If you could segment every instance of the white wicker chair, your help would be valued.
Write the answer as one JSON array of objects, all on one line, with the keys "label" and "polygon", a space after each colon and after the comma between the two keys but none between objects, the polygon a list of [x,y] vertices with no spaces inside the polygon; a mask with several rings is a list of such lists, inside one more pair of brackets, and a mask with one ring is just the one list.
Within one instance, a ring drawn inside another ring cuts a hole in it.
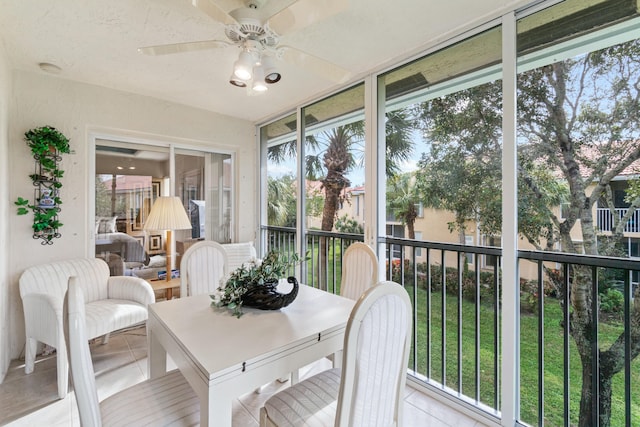
[{"label": "white wicker chair", "polygon": [[87,330],[88,340],[105,335],[105,342],[110,332],[146,321],[148,316],[147,305],[155,302],[154,292],[150,284],[139,278],[124,276],[110,276],[109,267],[105,261],[97,258],[80,258],[38,265],[25,269],[19,280],[20,292],[24,308],[26,340],[25,351],[25,372],[29,375],[34,369],[35,358],[38,341],[55,347],[57,351],[58,396],[64,399],[68,390],[68,365],[64,341],[62,307],[69,277],[76,276],[85,291],[87,304]]},{"label": "white wicker chair", "polygon": [[226,264],[227,275],[243,265],[247,267],[250,262],[257,259],[257,255],[256,250],[252,242],[241,242],[239,243],[232,243],[222,244],[222,246],[225,250],[227,254],[227,266]]},{"label": "white wicker chair", "polygon": [[216,242],[212,241],[201,241],[194,244],[186,250],[182,257],[180,266],[181,282],[180,296],[184,297],[188,296],[214,293],[220,285],[220,281],[226,274],[227,258],[227,254],[223,246]]},{"label": "white wicker chair", "polygon": [[325,371],[277,393],[267,400],[261,409],[260,422],[261,427],[288,426],[330,426],[343,427],[358,426],[401,427],[403,398],[411,338],[412,321],[410,300],[405,290],[398,283],[382,282],[366,291],[358,301],[352,312],[347,325],[344,343],[344,357],[342,367]]},{"label": "white wicker chair", "polygon": [[111,396],[102,402],[98,401],[94,372],[87,338],[84,296],[77,277],[70,277],[68,283],[68,289],[64,305],[64,325],[66,345],[81,425],[85,427],[114,426],[198,426],[200,419],[200,402],[193,390],[179,371],[175,370],[157,379],[145,381]]},{"label": "white wicker chair", "polygon": [[360,242],[355,242],[350,245],[344,253],[342,265],[342,275],[340,289],[340,295],[351,299],[356,300],[368,289],[378,281],[378,261],[375,253],[367,244]]}]

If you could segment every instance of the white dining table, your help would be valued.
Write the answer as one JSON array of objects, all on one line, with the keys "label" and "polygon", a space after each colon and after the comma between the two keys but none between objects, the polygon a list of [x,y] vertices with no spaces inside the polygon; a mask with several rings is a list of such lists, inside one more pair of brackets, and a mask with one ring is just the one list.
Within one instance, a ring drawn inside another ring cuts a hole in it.
[{"label": "white dining table", "polygon": [[[347,321],[355,301],[304,285],[300,285],[298,296],[290,305],[279,310],[262,310],[243,307],[244,315],[239,318],[235,317],[230,310],[211,306],[211,298],[207,295],[194,296],[156,303],[149,306],[149,316],[147,324],[149,378],[155,378],[167,373],[167,353],[175,363],[200,399],[201,413],[201,426],[232,426],[232,403],[234,399],[269,382],[286,376],[302,367],[323,357],[341,350]],[[286,292],[287,283],[280,290]]]}]

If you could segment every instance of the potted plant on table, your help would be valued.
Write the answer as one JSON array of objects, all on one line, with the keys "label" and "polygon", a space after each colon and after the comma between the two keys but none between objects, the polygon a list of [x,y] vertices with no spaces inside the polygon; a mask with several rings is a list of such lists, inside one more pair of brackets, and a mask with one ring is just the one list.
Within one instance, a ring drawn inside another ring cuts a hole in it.
[{"label": "potted plant on table", "polygon": [[301,261],[297,253],[289,257],[282,253],[270,251],[262,262],[254,260],[247,265],[243,265],[232,273],[224,282],[224,286],[218,288],[219,294],[210,296],[212,300],[212,305],[218,307],[226,307],[231,310],[236,317],[241,317],[243,313],[242,307],[247,306],[267,310],[276,310],[287,306],[296,298],[298,290],[298,282],[295,277],[291,276],[286,280],[294,286],[288,294],[283,294],[277,291],[278,281],[285,277],[288,271]]}]

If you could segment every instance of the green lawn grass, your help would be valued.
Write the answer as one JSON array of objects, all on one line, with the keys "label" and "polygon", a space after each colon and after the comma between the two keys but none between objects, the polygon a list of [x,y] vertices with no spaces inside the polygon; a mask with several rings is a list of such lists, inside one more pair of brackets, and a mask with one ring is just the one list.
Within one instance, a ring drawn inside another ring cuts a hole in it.
[{"label": "green lawn grass", "polygon": [[[409,368],[416,369],[419,374],[424,375],[487,405],[493,407],[496,401],[494,368],[497,359],[495,351],[495,323],[493,306],[490,301],[482,301],[479,312],[479,382],[476,381],[476,304],[462,300],[462,329],[458,329],[458,298],[447,294],[444,304],[446,312],[446,369],[442,370],[442,293],[432,291],[430,309],[431,328],[427,328],[427,292],[419,288],[415,294],[413,288],[408,287],[407,291],[417,303],[417,356],[415,361],[412,353]],[[560,323],[562,314],[558,300],[547,298],[545,302],[544,417],[544,424],[551,426],[563,425],[564,380],[563,371],[563,333]],[[521,420],[533,425],[538,425],[538,315],[521,315],[521,391]],[[571,425],[577,425],[580,399],[581,377],[580,361],[574,342],[570,339],[570,415]],[[624,425],[624,376],[621,372],[614,377],[611,426]],[[640,361],[636,360],[632,364],[631,386],[632,403],[632,414],[631,425],[640,425]],[[622,325],[601,323],[599,327],[599,340],[602,348],[615,340],[622,330]],[[461,356],[458,355],[458,336],[461,332]],[[462,377],[458,376],[458,360],[462,362]],[[429,337],[431,337],[431,346],[427,357]]]},{"label": "green lawn grass", "polygon": [[[499,407],[499,384],[496,391],[496,362],[499,358],[499,349],[496,356],[496,328],[500,334],[500,320],[495,318],[494,302],[489,299],[483,300],[478,311],[478,322],[480,330],[478,341],[479,374],[476,379],[476,304],[463,299],[461,308],[462,326],[458,329],[458,300],[456,296],[447,295],[444,302],[446,313],[446,356],[444,370],[442,360],[442,318],[443,304],[441,292],[432,292],[429,306],[425,289],[406,286],[417,312],[416,341],[417,354],[414,361],[413,347],[408,368],[490,407]],[[544,425],[553,426],[564,425],[563,331],[560,325],[562,314],[559,301],[546,297],[544,308],[545,323],[544,382]],[[521,420],[531,425],[538,425],[538,315],[522,314],[520,320],[520,365],[521,385],[520,390]],[[578,422],[581,381],[581,366],[575,343],[570,339],[570,371],[569,375],[570,393],[570,423],[575,426]],[[623,372],[614,377],[611,426],[624,425],[625,410],[624,383]],[[640,425],[640,359],[632,362],[631,387],[631,425]],[[613,342],[622,330],[622,325],[599,323],[599,335],[600,349]],[[339,263],[335,266],[329,262],[329,292],[339,293],[341,267]],[[340,251],[331,249],[329,259],[339,259]],[[307,283],[311,283],[313,272],[308,270]],[[458,339],[460,333],[461,355],[458,354]],[[459,359],[461,363],[461,377],[458,374]]]}]

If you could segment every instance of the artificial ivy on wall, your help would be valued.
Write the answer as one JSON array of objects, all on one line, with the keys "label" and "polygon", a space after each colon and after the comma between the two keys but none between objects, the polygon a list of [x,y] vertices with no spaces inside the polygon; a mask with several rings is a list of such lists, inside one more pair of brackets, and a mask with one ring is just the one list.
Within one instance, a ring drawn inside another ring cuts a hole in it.
[{"label": "artificial ivy on wall", "polygon": [[29,175],[35,188],[33,199],[19,197],[14,203],[18,206],[17,215],[25,215],[32,211],[34,217],[33,224],[33,239],[40,239],[42,245],[53,244],[53,239],[61,237],[59,229],[63,224],[58,220],[58,215],[62,201],[60,197],[60,190],[62,186],[60,180],[65,172],[59,168],[59,163],[62,159],[61,154],[70,154],[71,152],[68,138],[52,126],[44,126],[25,131],[24,139],[35,161],[35,169],[33,174]]}]

